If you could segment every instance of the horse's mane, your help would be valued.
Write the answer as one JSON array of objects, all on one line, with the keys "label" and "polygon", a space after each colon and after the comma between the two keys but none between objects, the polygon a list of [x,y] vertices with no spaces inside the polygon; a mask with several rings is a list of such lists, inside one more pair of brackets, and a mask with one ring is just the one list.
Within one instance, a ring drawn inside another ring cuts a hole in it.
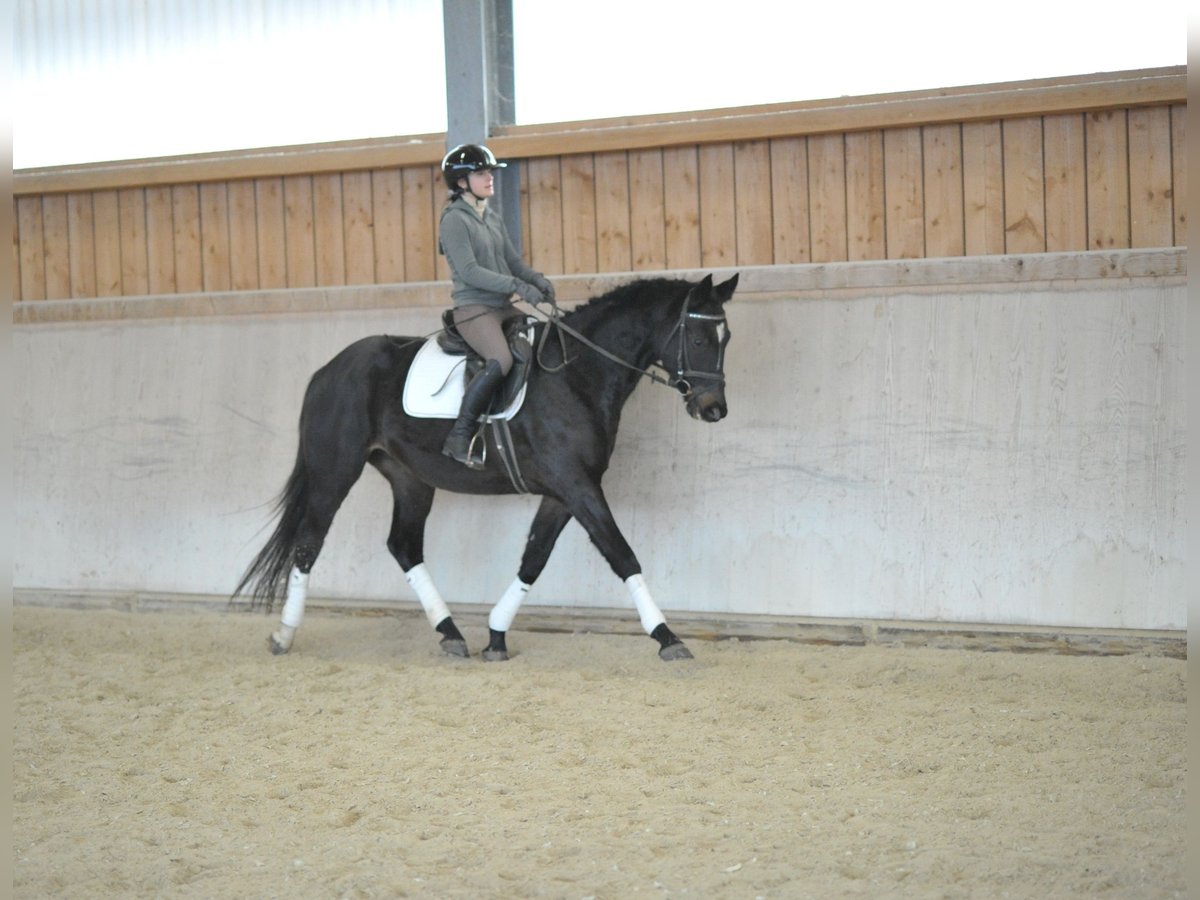
[{"label": "horse's mane", "polygon": [[617,287],[578,306],[566,315],[567,322],[574,320],[582,321],[602,318],[617,310],[626,308],[643,309],[662,302],[666,298],[674,298],[682,295],[692,285],[685,280],[659,277],[636,280]]}]

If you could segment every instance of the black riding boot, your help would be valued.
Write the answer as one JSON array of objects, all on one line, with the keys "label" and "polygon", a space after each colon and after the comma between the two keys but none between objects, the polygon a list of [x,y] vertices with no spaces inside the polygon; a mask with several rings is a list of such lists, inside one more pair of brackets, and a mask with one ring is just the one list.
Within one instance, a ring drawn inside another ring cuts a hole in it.
[{"label": "black riding boot", "polygon": [[444,444],[442,453],[474,469],[482,469],[482,464],[470,458],[469,451],[479,417],[486,412],[492,396],[505,378],[498,360],[488,360],[484,368],[476,374],[466,388],[458,417]]}]

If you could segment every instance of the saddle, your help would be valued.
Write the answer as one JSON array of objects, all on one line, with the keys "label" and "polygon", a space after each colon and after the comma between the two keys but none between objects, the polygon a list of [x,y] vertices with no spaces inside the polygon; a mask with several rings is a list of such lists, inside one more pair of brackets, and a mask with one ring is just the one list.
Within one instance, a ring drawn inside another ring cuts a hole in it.
[{"label": "saddle", "polygon": [[[466,384],[486,364],[467,344],[454,326],[449,310],[443,314],[443,331],[425,341],[414,358],[403,388],[403,407],[408,416],[453,419],[458,415]],[[515,363],[481,420],[491,428],[500,459],[516,491],[525,494],[530,492],[521,474],[508,422],[521,408],[534,355],[532,345],[534,319],[517,318],[505,323],[505,333]],[[487,462],[487,440],[480,441],[480,464]]]},{"label": "saddle", "polygon": [[[465,386],[486,363],[466,343],[454,326],[451,312],[447,309],[443,315],[443,330],[422,345],[411,366],[403,390],[404,411],[410,416],[429,418],[457,418]],[[515,363],[502,386],[496,391],[487,414],[489,418],[511,419],[520,409],[533,359],[531,319],[517,318],[505,324],[505,332]]]},{"label": "saddle", "polygon": [[[489,415],[496,415],[510,407],[523,389],[527,380],[533,355],[531,340],[533,320],[526,317],[514,317],[505,321],[503,331],[513,358],[513,366],[500,389],[496,391],[489,409]],[[473,350],[459,332],[454,322],[452,309],[445,309],[442,314],[443,330],[435,337],[439,348],[448,355],[465,357],[466,362],[463,377],[464,388],[484,366],[486,361]]]}]

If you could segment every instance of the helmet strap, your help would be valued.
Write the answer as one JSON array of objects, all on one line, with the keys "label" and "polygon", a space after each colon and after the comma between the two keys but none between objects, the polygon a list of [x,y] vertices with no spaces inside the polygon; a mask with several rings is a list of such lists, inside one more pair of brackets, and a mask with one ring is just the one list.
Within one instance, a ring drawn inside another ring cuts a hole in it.
[{"label": "helmet strap", "polygon": [[474,204],[478,210],[482,210],[483,206],[487,204],[487,198],[480,197],[470,188],[470,180],[469,175],[463,177],[467,184],[467,188],[457,188],[456,190],[458,197],[468,193],[474,200]]}]

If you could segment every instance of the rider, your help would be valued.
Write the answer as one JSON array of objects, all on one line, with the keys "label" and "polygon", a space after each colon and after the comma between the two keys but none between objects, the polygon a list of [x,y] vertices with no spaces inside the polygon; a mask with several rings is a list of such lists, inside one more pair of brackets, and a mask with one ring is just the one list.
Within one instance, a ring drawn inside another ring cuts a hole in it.
[{"label": "rider", "polygon": [[485,366],[467,385],[457,418],[443,446],[443,453],[475,469],[469,450],[477,419],[486,411],[492,396],[514,364],[503,330],[504,321],[516,315],[509,300],[513,293],[531,304],[554,299],[554,287],[543,274],[530,268],[519,256],[498,213],[488,207],[488,199],[495,194],[494,170],[507,167],[484,145],[462,144],[449,151],[440,165],[451,194],[440,216],[439,247],[448,260],[452,278],[453,319],[460,334],[485,362]]}]

